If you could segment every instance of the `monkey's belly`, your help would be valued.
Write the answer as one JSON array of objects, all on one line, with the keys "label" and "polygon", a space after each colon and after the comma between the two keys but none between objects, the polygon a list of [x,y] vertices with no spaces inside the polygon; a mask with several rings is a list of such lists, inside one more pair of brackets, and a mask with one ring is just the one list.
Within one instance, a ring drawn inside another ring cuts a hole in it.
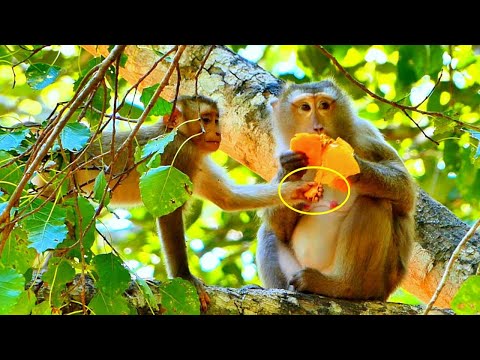
[{"label": "monkey's belly", "polygon": [[[325,274],[333,273],[335,256],[337,244],[338,231],[357,196],[356,192],[352,189],[351,195],[346,204],[336,211],[323,215],[314,215],[316,216],[305,215],[301,217],[292,235],[291,245],[297,260],[301,267],[310,267],[316,269]],[[323,197],[317,205],[312,208],[311,212],[322,212],[330,209],[332,202],[341,203],[347,194],[325,187]]]}]

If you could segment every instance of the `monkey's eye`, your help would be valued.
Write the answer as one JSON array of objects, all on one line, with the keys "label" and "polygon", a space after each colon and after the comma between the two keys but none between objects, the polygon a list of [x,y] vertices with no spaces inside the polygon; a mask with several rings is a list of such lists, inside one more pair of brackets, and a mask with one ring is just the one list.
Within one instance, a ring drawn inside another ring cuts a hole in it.
[{"label": "monkey's eye", "polygon": [[217,119],[215,120],[215,124],[219,125],[217,124],[219,124],[219,120]]},{"label": "monkey's eye", "polygon": [[202,118],[203,123],[208,124],[210,121],[210,119],[205,117],[206,118]]},{"label": "monkey's eye", "polygon": [[310,111],[311,108],[309,104],[304,103],[304,104],[301,105],[301,110],[306,111]]},{"label": "monkey's eye", "polygon": [[329,109],[330,105],[328,102],[322,101],[324,102],[320,102],[320,109],[326,110]]}]

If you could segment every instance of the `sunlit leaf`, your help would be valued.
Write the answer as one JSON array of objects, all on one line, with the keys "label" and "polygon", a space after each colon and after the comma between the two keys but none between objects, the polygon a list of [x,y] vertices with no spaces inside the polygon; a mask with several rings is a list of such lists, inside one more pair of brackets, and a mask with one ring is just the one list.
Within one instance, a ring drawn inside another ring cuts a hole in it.
[{"label": "sunlit leaf", "polygon": [[[91,223],[95,213],[95,209],[91,203],[85,198],[79,195],[76,199],[72,198],[68,199],[64,204],[68,210],[67,215],[67,221],[72,224],[74,224],[77,231],[78,236],[84,233],[86,234],[82,240],[82,242],[84,249],[83,255],[86,262],[89,263],[91,259],[92,255],[91,247],[95,239],[95,223]],[[78,246],[74,246],[66,255],[79,258],[83,257]],[[71,247],[75,242],[76,244],[78,240],[69,238],[66,242],[61,244],[60,248]],[[79,213],[77,210],[77,202],[78,204]],[[89,229],[86,233],[87,225]]]},{"label": "sunlit leaf", "polygon": [[107,254],[102,254],[94,256],[92,263],[97,271],[99,278],[96,283],[97,288],[101,290],[104,295],[112,296],[116,294],[120,294],[127,289],[131,278],[129,272],[122,264],[119,258],[111,253]]},{"label": "sunlit leaf", "polygon": [[174,167],[168,166],[161,166],[157,168],[151,169],[140,177],[140,189],[142,200],[149,211],[154,217],[159,217],[170,213],[182,205],[191,197],[193,185],[189,177]]},{"label": "sunlit leaf", "polygon": [[129,306],[127,300],[123,296],[119,295],[115,295],[105,294],[104,292],[100,292],[95,295],[92,299],[89,304],[89,308],[97,315],[126,315],[133,314],[132,310]]},{"label": "sunlit leaf", "polygon": [[80,151],[87,143],[90,137],[90,129],[82,123],[70,123],[66,125],[60,134],[60,138],[63,148],[68,150],[74,152]]},{"label": "sunlit leaf", "polygon": [[200,301],[195,287],[189,281],[179,278],[171,279],[161,284],[159,289],[162,297],[161,300],[161,306],[166,310],[165,314],[170,315],[200,315]]},{"label": "sunlit leaf", "polygon": [[67,283],[72,281],[75,275],[75,271],[71,264],[66,260],[62,258],[53,258],[49,261],[48,269],[44,274],[42,278],[44,281],[50,285],[51,297],[52,304],[56,307],[60,307],[62,305],[65,286]]},{"label": "sunlit leaf", "polygon": [[22,292],[17,303],[11,310],[9,314],[10,315],[29,315],[32,311],[35,305],[37,299],[35,294],[32,289],[27,289]]},{"label": "sunlit leaf", "polygon": [[451,302],[451,306],[455,313],[465,315],[480,314],[480,275],[473,275],[466,279],[454,297]]},{"label": "sunlit leaf", "polygon": [[28,244],[26,232],[20,227],[15,227],[6,242],[0,258],[0,262],[7,267],[14,268],[18,273],[24,274],[32,265],[37,253],[34,249],[26,247]]},{"label": "sunlit leaf", "polygon": [[32,310],[32,315],[52,315],[52,309],[48,301],[43,301],[43,302],[37,305],[36,304]]},{"label": "sunlit leaf", "polygon": [[447,119],[441,118],[434,118],[434,124],[435,128],[434,132],[434,136],[440,136],[440,140],[442,136],[448,137],[446,136],[449,136],[444,134],[450,134],[452,133],[454,129],[456,124],[452,121]]},{"label": "sunlit leaf", "polygon": [[26,137],[30,130],[26,129],[26,130],[7,132],[0,129],[0,150],[9,151],[15,150],[19,150],[18,153],[22,151],[18,149],[22,142]]},{"label": "sunlit leaf", "polygon": [[155,296],[145,280],[141,278],[137,277],[135,280],[136,282],[140,287],[145,299],[149,305],[153,310],[159,310],[158,305]]},{"label": "sunlit leaf", "polygon": [[[150,115],[161,116],[170,114],[173,108],[173,104],[169,102],[161,97],[160,96],[157,100],[150,113]],[[156,85],[143,89],[142,94],[140,98],[141,101],[144,105],[146,107],[152,98],[155,92],[159,85]]]},{"label": "sunlit leaf", "polygon": [[27,80],[27,84],[32,88],[36,90],[40,90],[51,84],[56,80],[60,73],[61,68],[58,66],[41,63],[37,63],[30,65],[25,73]]},{"label": "sunlit leaf", "polygon": [[8,153],[4,151],[0,151],[0,188],[4,193],[12,194],[16,188],[16,184],[18,184],[23,174],[23,170],[24,166],[19,166],[19,162],[14,162],[8,166],[2,167],[7,163],[12,160],[13,156]]},{"label": "sunlit leaf", "polygon": [[8,314],[12,310],[19,300],[24,289],[25,284],[25,280],[22,274],[19,273],[12,269],[4,268],[6,269],[0,269],[0,314]]},{"label": "sunlit leaf", "polygon": [[38,253],[44,252],[46,250],[51,249],[55,249],[60,243],[64,241],[67,235],[67,228],[65,224],[66,211],[58,205],[48,202],[39,210],[37,210],[44,201],[37,199],[27,207],[36,211],[23,220],[24,228],[28,234],[28,239],[31,244],[27,247],[32,247],[36,249]]},{"label": "sunlit leaf", "polygon": [[[97,176],[95,180],[94,187],[94,199],[98,202],[100,203],[103,197],[103,195],[107,189],[107,181],[103,170]],[[104,200],[104,205],[106,206],[109,204],[110,200],[110,195],[111,194],[107,193]]]},{"label": "sunlit leaf", "polygon": [[156,139],[150,140],[142,147],[141,159],[143,159],[150,155],[154,153],[158,153],[163,154],[165,148],[169,143],[173,141],[177,131],[175,130],[167,134],[163,135],[160,137]]}]

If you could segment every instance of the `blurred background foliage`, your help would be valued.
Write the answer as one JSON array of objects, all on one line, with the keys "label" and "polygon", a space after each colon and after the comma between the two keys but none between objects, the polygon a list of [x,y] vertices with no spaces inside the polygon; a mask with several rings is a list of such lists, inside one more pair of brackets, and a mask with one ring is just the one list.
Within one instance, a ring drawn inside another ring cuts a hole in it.
[{"label": "blurred background foliage", "polygon": [[[315,46],[297,45],[230,45],[231,49],[285,81],[302,82],[316,81],[331,75],[352,95],[360,116],[369,120],[381,130],[391,145],[395,147],[418,184],[434,198],[446,206],[462,220],[470,224],[480,217],[480,166],[478,141],[480,133],[459,127],[447,120],[438,120],[415,112],[410,115],[426,133],[440,143],[439,147],[424,136],[413,122],[399,110],[371,98],[365,92],[351,84]],[[423,101],[431,92],[440,74],[442,79],[431,95],[419,108],[423,110],[443,112],[465,123],[480,126],[480,46],[458,45],[327,45],[326,49],[335,56],[343,67],[370,90],[387,99],[407,105],[415,105]],[[59,102],[67,101],[73,96],[77,80],[98,61],[79,46],[64,46],[49,46],[34,54],[38,46],[0,46],[0,125],[4,127],[14,126],[21,121],[43,122]],[[192,202],[187,220],[187,244],[191,271],[211,285],[238,287],[248,284],[260,284],[255,266],[256,236],[259,220],[255,212],[225,213],[211,203],[197,199]],[[132,209],[112,209],[104,212],[97,222],[97,228],[116,249],[128,266],[140,276],[164,280],[166,276],[153,218],[143,207]],[[30,64],[45,63],[58,67],[60,74],[52,83],[40,90],[33,90],[25,75]],[[227,167],[232,178],[239,183],[262,182],[261,178],[220,151],[213,156],[218,163]],[[130,96],[128,106],[122,109],[121,115],[136,118],[141,110],[141,103]],[[110,252],[110,246],[98,235],[92,249],[94,253]],[[391,300],[418,303],[416,299],[399,289]],[[120,84],[120,97],[129,86],[122,78]],[[110,107],[106,112],[112,112],[113,91],[109,96]],[[30,56],[28,60],[12,69],[12,65]],[[99,115],[90,111],[91,120]]]}]

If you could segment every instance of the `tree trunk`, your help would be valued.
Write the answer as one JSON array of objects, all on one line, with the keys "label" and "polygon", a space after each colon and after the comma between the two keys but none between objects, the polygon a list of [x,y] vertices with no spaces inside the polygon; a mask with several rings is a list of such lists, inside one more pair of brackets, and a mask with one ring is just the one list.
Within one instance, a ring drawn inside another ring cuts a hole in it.
[{"label": "tree trunk", "polygon": [[[224,47],[216,45],[206,61],[203,69],[198,77],[198,93],[211,97],[217,101],[221,110],[222,142],[220,149],[267,180],[271,179],[277,171],[277,162],[274,157],[274,145],[271,133],[271,125],[267,110],[267,102],[279,93],[282,82],[258,66],[246,60]],[[417,223],[417,238],[408,274],[400,286],[411,292],[423,301],[428,301],[438,285],[449,257],[460,240],[468,230],[468,226],[457,218],[454,214],[423,191],[419,190],[416,219]],[[450,307],[450,301],[464,280],[470,275],[474,274],[480,262],[480,237],[477,233],[466,245],[452,270],[445,287],[435,305],[441,307]],[[128,81],[133,84],[147,72],[160,55],[168,51],[172,46],[132,46],[125,48],[128,59],[121,75]],[[180,94],[195,94],[195,76],[211,46],[188,46],[180,61],[181,79]],[[155,70],[143,81],[140,88],[151,86],[159,82],[169,63],[162,61]],[[105,57],[108,53],[108,46],[84,45],[85,49],[95,55],[101,54]],[[161,95],[169,101],[173,98],[175,91],[175,83],[170,83]],[[287,292],[270,292],[276,296],[288,298]],[[228,289],[224,294],[230,294]]]}]

